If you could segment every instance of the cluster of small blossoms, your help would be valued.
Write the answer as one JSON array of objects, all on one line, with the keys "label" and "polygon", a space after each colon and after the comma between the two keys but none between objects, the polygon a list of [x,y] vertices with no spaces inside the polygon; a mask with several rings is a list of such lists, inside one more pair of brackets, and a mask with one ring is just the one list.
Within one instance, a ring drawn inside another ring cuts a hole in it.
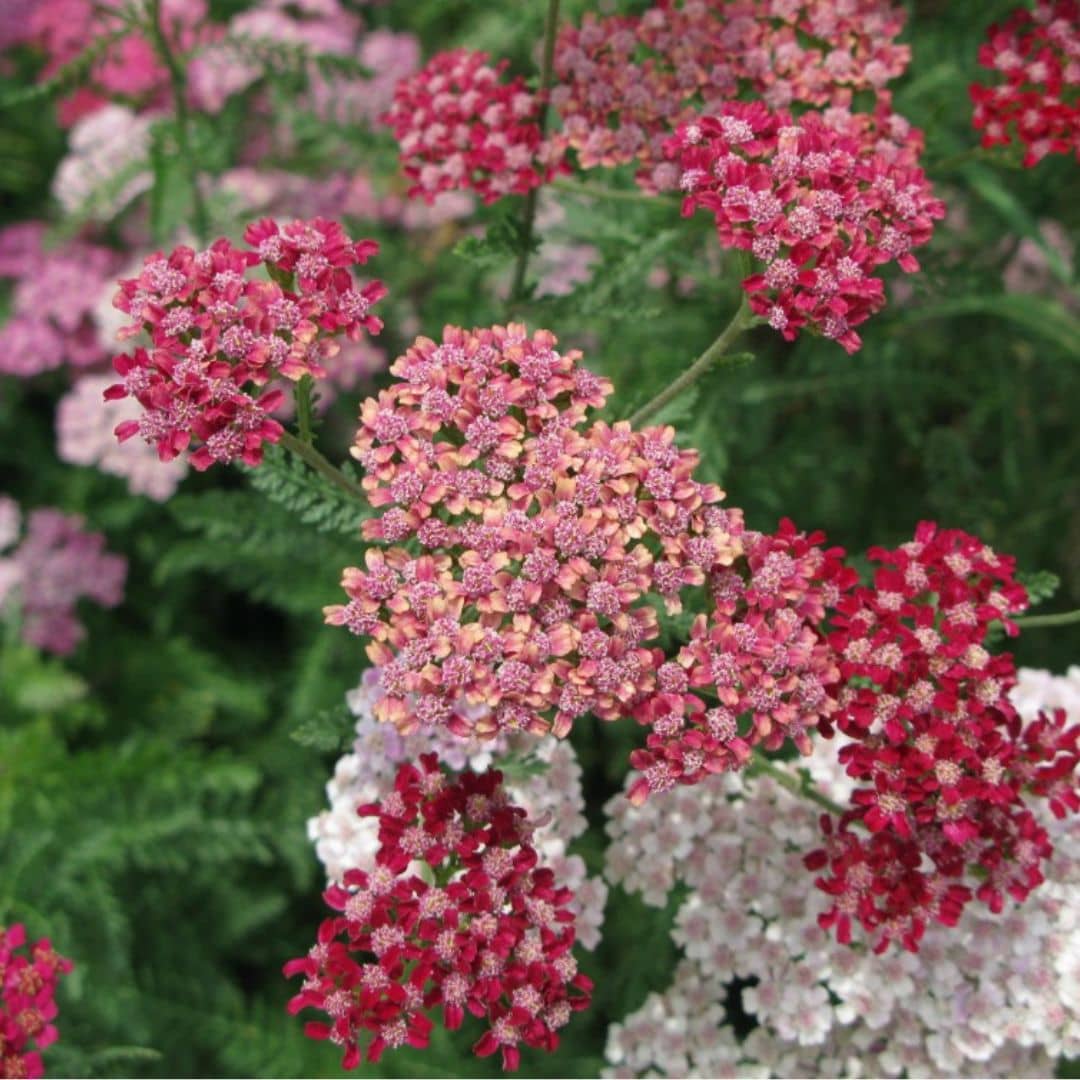
[{"label": "cluster of small blossoms", "polygon": [[138,440],[119,444],[113,432],[117,421],[138,420],[143,409],[134,398],[115,403],[105,401],[103,395],[113,381],[113,376],[89,374],[80,377],[58,403],[55,420],[58,458],[70,464],[95,467],[102,472],[123,478],[131,492],[159,501],[168,500],[188,471],[182,457],[163,464],[152,447]]},{"label": "cluster of small blossoms", "polygon": [[[263,442],[277,442],[283,427],[269,415],[285,397],[279,387],[265,388],[275,378],[325,377],[327,359],[339,350],[338,336],[356,341],[364,331],[377,334],[383,326],[371,309],[387,292],[381,281],[357,284],[349,268],[364,264],[379,248],[373,240],[351,241],[337,223],[318,218],[281,227],[267,218],[246,229],[247,250],[220,239],[203,252],[181,245],[167,257],[159,253],[147,258],[138,278],[122,280],[114,305],[134,319],[120,334],[126,338],[146,330],[153,346],[115,357],[114,367],[123,380],[105,392],[110,401],[132,396],[145,410],[139,420],[124,420],[115,430],[121,441],[137,435],[156,447],[163,462],[194,446],[189,462],[198,470],[239,459],[254,465],[261,461]],[[261,262],[270,278],[255,278],[249,271]]]},{"label": "cluster of small blossoms", "polygon": [[393,104],[381,120],[392,128],[398,141],[403,171],[412,184],[408,192],[430,201],[441,192],[453,189],[473,189],[489,204],[509,194],[522,194],[550,180],[557,172],[565,169],[561,139],[543,135],[540,123],[544,99],[528,90],[521,76],[505,79],[506,62],[491,67],[486,53],[455,50],[437,54],[421,71],[397,84]]},{"label": "cluster of small blossoms", "polygon": [[73,241],[54,248],[46,247],[45,225],[37,221],[12,225],[0,232],[0,277],[15,278],[9,319],[0,330],[0,373],[28,377],[68,364],[77,367],[89,366],[106,359],[92,316],[95,299],[115,273],[118,256],[110,249],[83,241]]},{"label": "cluster of small blossoms", "polygon": [[903,10],[880,0],[831,0],[827,3],[784,0],[662,0],[638,16],[586,17],[582,27],[565,26],[557,41],[555,55],[557,86],[551,97],[562,118],[564,133],[583,168],[639,162],[638,182],[649,191],[673,188],[679,176],[664,160],[663,143],[678,126],[747,92],[772,107],[849,105],[854,92],[872,91],[881,106],[888,108],[887,83],[902,74],[910,58],[910,48],[894,41],[903,26]]},{"label": "cluster of small blossoms", "polygon": [[[677,882],[690,888],[677,913],[672,937],[685,954],[668,991],[650,995],[641,1008],[608,1031],[608,1076],[1046,1076],[1059,1056],[1073,1056],[1080,1048],[1079,939],[1080,818],[1046,821],[1056,846],[1045,883],[1023,907],[1010,900],[1001,916],[972,908],[958,927],[930,926],[919,951],[876,955],[865,947],[840,945],[816,923],[828,900],[799,879],[801,855],[818,833],[815,805],[769,778],[731,774],[711,778],[693,790],[675,789],[636,807],[622,794],[609,802],[607,876],[651,905],[663,908]],[[820,792],[835,800],[844,799],[847,782],[828,743],[807,760]],[[747,1016],[757,1026],[744,1038]]]},{"label": "cluster of small blossoms", "polygon": [[41,1052],[56,1041],[59,1032],[53,1023],[58,1013],[55,996],[59,978],[72,970],[71,961],[57,954],[47,938],[39,939],[27,952],[25,927],[20,923],[6,928],[0,926],[0,1077],[33,1079],[44,1076]]},{"label": "cluster of small blossoms", "polygon": [[[42,49],[47,57],[38,79],[48,80],[86,51],[88,43],[108,39],[109,43],[94,60],[86,82],[58,103],[58,119],[66,127],[106,105],[110,99],[120,99],[146,108],[161,105],[167,100],[169,73],[156,54],[153,45],[141,31],[135,30],[126,15],[90,0],[39,0],[25,24],[25,41]],[[173,49],[185,53],[214,33],[205,0],[161,0],[161,27]],[[145,1],[132,7],[145,13]]]},{"label": "cluster of small blossoms", "polygon": [[973,895],[996,914],[1009,896],[1021,902],[1043,879],[1042,865],[1052,851],[1047,834],[1024,798],[1044,799],[1056,817],[1080,809],[1074,773],[1080,757],[1080,726],[1066,727],[1063,710],[1024,725],[1007,697],[1016,677],[1010,653],[994,656],[985,648],[988,629],[998,621],[1015,634],[1010,616],[1027,607],[1027,593],[1013,578],[1014,560],[997,554],[972,535],[923,522],[912,540],[895,550],[871,549],[867,557],[878,566],[872,583],[840,597],[829,637],[844,679],[837,696],[836,727],[852,741],[839,749],[839,759],[858,786],[837,824],[825,816],[826,847],[807,856],[807,867],[826,872],[816,882],[834,901],[821,922],[846,942],[857,922],[885,949],[892,941],[914,951],[930,921],[954,925]]},{"label": "cluster of small blossoms", "polygon": [[[422,337],[390,367],[398,382],[363,404],[354,453],[367,473],[363,482],[372,506],[384,513],[364,523],[365,538],[394,545],[366,550],[366,569],[346,568],[342,582],[350,601],[326,608],[327,621],[373,639],[367,646],[368,658],[381,669],[386,696],[376,704],[376,716],[405,730],[440,724],[459,734],[522,730],[566,736],[575,718],[589,712],[604,720],[618,719],[653,689],[658,659],[644,644],[657,635],[657,618],[644,596],[658,593],[672,612],[679,610],[681,590],[698,585],[740,553],[732,524],[739,515],[715,507],[723,493],[692,478],[698,455],[676,448],[671,427],[635,432],[624,422],[583,427],[590,408],[601,406],[611,385],[579,365],[577,352],[559,354],[553,334],[513,325],[472,331],[446,327],[441,344]],[[400,546],[415,538],[417,549]]]},{"label": "cluster of small blossoms", "polygon": [[553,1052],[573,1012],[588,1007],[592,983],[578,971],[572,952],[575,935],[571,893],[541,861],[531,841],[532,829],[523,810],[508,799],[499,771],[444,775],[434,754],[426,754],[417,766],[407,763],[399,766],[392,791],[377,804],[362,806],[359,813],[379,818],[379,848],[372,871],[349,870],[342,885],[331,885],[324,895],[330,907],[341,914],[324,921],[310,954],[285,965],[286,975],[303,974],[305,983],[290,1003],[290,1012],[314,1007],[327,1013],[330,1023],[307,1023],[308,1036],[331,1040],[345,1048],[344,1068],[360,1064],[362,1040],[368,1040],[364,1057],[376,1062],[386,1048],[427,1046],[433,1022],[429,1013],[438,1009],[448,1031],[461,1027],[467,1011],[488,1025],[473,1049],[479,1057],[501,1051],[503,1067],[512,1070],[519,1065],[521,1045]]},{"label": "cluster of small blossoms", "polygon": [[982,134],[983,147],[1009,144],[1015,139],[1024,146],[1023,166],[1032,167],[1050,153],[1073,154],[1080,160],[1080,4],[1075,0],[1038,0],[1032,11],[1023,7],[1013,12],[1002,26],[991,25],[987,41],[979,48],[978,63],[1001,77],[994,85],[971,84],[970,93],[974,105],[973,124]]},{"label": "cluster of small blossoms", "polygon": [[[775,534],[739,531],[743,555],[710,576],[709,585],[715,608],[710,617],[700,613],[693,624],[690,641],[673,661],[665,662],[656,673],[659,691],[634,710],[639,721],[650,726],[645,748],[633,752],[630,763],[640,774],[629,793],[634,802],[677,784],[696,784],[711,774],[743,768],[755,746],[774,751],[790,741],[804,756],[812,753],[811,733],[819,728],[830,733],[829,718],[838,707],[834,694],[841,677],[833,652],[818,629],[827,612],[856,578],[854,571],[844,565],[842,548],[821,549],[823,534],[802,534],[786,519]],[[703,692],[716,702],[711,706],[700,696]]]},{"label": "cluster of small blossoms", "polygon": [[21,528],[21,515],[16,501],[0,495],[0,606],[14,602],[20,614],[23,640],[35,647],[62,655],[72,652],[86,634],[76,615],[77,601],[86,597],[105,607],[114,607],[122,601],[127,565],[124,557],[105,552],[103,534],[85,532],[83,518],[51,509],[38,509],[29,514],[24,532]]},{"label": "cluster of small blossoms", "polygon": [[51,186],[52,193],[66,214],[86,220],[111,221],[134,200],[152,187],[153,177],[149,161],[153,115],[137,113],[126,105],[108,104],[75,122],[68,135],[67,152],[57,167]]},{"label": "cluster of small blossoms", "polygon": [[338,761],[326,789],[330,808],[308,821],[308,834],[331,882],[341,883],[348,869],[373,870],[379,845],[377,821],[357,814],[358,806],[381,802],[391,791],[398,766],[432,752],[449,769],[487,770],[495,758],[512,754],[530,763],[530,768],[503,783],[509,798],[525,810],[534,829],[532,842],[542,860],[575,895],[569,906],[576,916],[576,941],[590,951],[599,944],[607,889],[601,877],[588,877],[584,860],[567,848],[587,828],[581,769],[570,741],[519,735],[500,735],[492,739],[455,736],[441,728],[423,728],[403,737],[393,725],[379,723],[374,716],[374,705],[384,693],[378,669],[369,668],[359,686],[347,695],[348,707],[357,718],[356,737],[350,752]]},{"label": "cluster of small blossoms", "polygon": [[932,195],[926,175],[903,155],[878,153],[873,143],[829,124],[813,112],[795,121],[788,112],[770,110],[761,103],[726,103],[717,114],[687,123],[667,143],[667,154],[679,164],[685,217],[701,207],[714,215],[721,245],[750,252],[764,267],[743,282],[752,310],[790,341],[805,327],[836,341],[850,354],[862,345],[855,328],[885,304],[883,281],[874,274],[879,266],[894,261],[907,273],[920,268],[912,251],[930,240],[934,220],[944,216],[944,205]]}]

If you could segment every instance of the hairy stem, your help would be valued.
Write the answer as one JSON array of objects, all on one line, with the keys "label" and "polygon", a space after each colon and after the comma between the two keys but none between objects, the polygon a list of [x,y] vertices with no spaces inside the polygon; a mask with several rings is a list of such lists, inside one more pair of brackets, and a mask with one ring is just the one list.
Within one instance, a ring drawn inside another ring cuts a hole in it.
[{"label": "hairy stem", "polygon": [[[546,134],[549,112],[548,93],[552,81],[555,41],[559,15],[560,0],[549,0],[546,23],[540,82],[541,103],[538,124],[541,142]],[[539,188],[534,186],[526,196],[521,243],[510,293],[510,303],[516,303],[523,295],[528,262],[530,257],[538,198]]]},{"label": "hairy stem", "polygon": [[725,365],[733,362],[734,358],[725,355],[733,343],[752,322],[753,318],[744,298],[732,319],[717,338],[688,369],[667,387],[629,417],[630,426],[637,427],[652,417],[705,374],[707,370],[715,364]]},{"label": "hairy stem", "polygon": [[187,106],[186,91],[186,78],[182,65],[170,46],[162,21],[161,0],[149,0],[148,12],[149,20],[148,29],[156,52],[169,73],[175,114],[178,150],[182,158],[192,192],[193,228],[199,243],[205,243],[209,240],[210,223],[209,216],[200,185],[198,160],[191,147],[190,130],[190,114]]},{"label": "hairy stem", "polygon": [[1015,623],[1023,629],[1063,626],[1080,623],[1080,608],[1067,612],[1038,615],[1016,618]]},{"label": "hairy stem", "polygon": [[337,487],[353,497],[366,502],[367,497],[363,489],[332,464],[313,446],[287,431],[282,433],[279,441],[281,446],[301,459],[315,471]]},{"label": "hairy stem", "polygon": [[298,437],[303,442],[309,445],[314,445],[313,430],[313,407],[312,394],[314,381],[311,375],[304,375],[299,381],[296,387],[295,397],[297,414]]},{"label": "hairy stem", "polygon": [[752,762],[748,765],[746,770],[749,775],[767,775],[795,794],[809,800],[838,816],[845,812],[845,808],[836,803],[820,792],[804,774],[795,775],[782,768],[755,750]]}]

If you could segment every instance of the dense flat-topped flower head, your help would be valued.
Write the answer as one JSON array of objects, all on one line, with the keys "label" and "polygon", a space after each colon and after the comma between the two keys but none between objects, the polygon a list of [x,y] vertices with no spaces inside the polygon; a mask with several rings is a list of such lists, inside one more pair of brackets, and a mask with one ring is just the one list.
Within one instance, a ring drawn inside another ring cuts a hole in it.
[{"label": "dense flat-topped flower head", "polygon": [[521,194],[548,181],[564,168],[561,138],[544,135],[541,128],[543,97],[528,90],[522,77],[506,78],[506,61],[491,67],[488,54],[460,49],[436,54],[422,70],[398,83],[391,107],[382,119],[391,128],[399,142],[402,169],[412,184],[408,192],[431,202],[441,191],[474,189],[488,204],[510,194]]},{"label": "dense flat-topped flower head", "polygon": [[[371,240],[351,241],[337,223],[319,218],[281,226],[268,218],[249,226],[244,236],[249,246],[241,249],[223,237],[201,252],[181,245],[167,257],[160,253],[148,257],[138,278],[122,280],[114,305],[134,320],[120,333],[127,338],[146,332],[152,345],[114,358],[114,367],[123,380],[106,390],[106,399],[135,398],[144,409],[142,418],[123,421],[115,430],[121,441],[139,434],[167,462],[190,448],[190,462],[198,470],[240,459],[254,466],[261,461],[263,443],[278,441],[283,428],[270,414],[283,402],[283,392],[272,380],[327,376],[326,362],[339,351],[339,336],[357,341],[363,333],[378,334],[383,324],[371,309],[388,291],[380,281],[357,282],[351,271],[377,253],[378,245]],[[262,263],[268,277],[256,277],[252,270]]]},{"label": "dense flat-topped flower head", "polygon": [[288,1007],[292,1013],[311,1007],[327,1012],[330,1023],[308,1022],[305,1033],[343,1046],[345,1068],[380,1059],[385,1050],[407,1045],[426,1048],[436,1015],[448,1031],[461,1027],[469,1012],[487,1025],[473,1049],[479,1057],[500,1052],[504,1069],[517,1069],[522,1046],[554,1052],[560,1030],[576,1011],[588,1007],[592,984],[578,969],[572,953],[575,937],[572,894],[539,859],[525,811],[508,800],[499,772],[443,774],[433,753],[399,767],[392,792],[378,803],[361,806],[359,813],[378,820],[379,842],[374,869],[346,871],[343,885],[331,885],[324,898],[339,915],[324,922],[310,954],[286,964],[285,975],[303,974],[305,982]]},{"label": "dense flat-topped flower head", "polygon": [[856,576],[843,562],[843,549],[822,547],[823,533],[801,534],[789,520],[782,521],[775,535],[744,530],[739,537],[743,555],[710,575],[711,615],[697,615],[689,639],[674,661],[664,663],[657,672],[658,693],[640,704],[634,715],[649,728],[645,748],[631,754],[631,764],[639,773],[628,792],[635,803],[677,784],[696,784],[711,774],[736,770],[747,764],[754,746],[775,752],[789,742],[804,756],[812,752],[812,734],[819,728],[828,735],[837,705],[831,694],[841,679],[835,656],[820,630],[827,608],[832,608]]},{"label": "dense flat-topped flower head", "polygon": [[1080,4],[1075,0],[1038,0],[1033,9],[1021,8],[1013,12],[1003,24],[990,26],[987,41],[979,48],[978,63],[999,77],[992,85],[973,83],[969,90],[974,105],[973,124],[982,134],[982,145],[987,148],[1018,141],[1024,148],[1023,165],[1031,168],[1049,154],[1074,154],[1080,161]]},{"label": "dense flat-topped flower head", "polygon": [[911,541],[894,550],[870,549],[868,559],[877,565],[872,586],[861,586],[840,599],[829,639],[845,681],[831,691],[836,697],[835,725],[850,741],[840,749],[840,760],[857,784],[850,809],[836,821],[825,817],[826,846],[806,859],[809,868],[826,871],[817,884],[836,901],[821,922],[847,941],[860,923],[882,949],[894,942],[915,950],[929,921],[954,925],[972,897],[998,912],[1007,897],[1022,901],[1043,879],[1042,865],[1052,850],[1046,831],[1030,808],[1032,799],[1046,799],[1057,817],[1080,807],[1075,790],[1080,727],[1066,726],[1063,712],[1022,723],[1008,696],[1017,679],[1011,654],[990,653],[987,632],[995,622],[1016,633],[1012,617],[1027,606],[1026,592],[1014,577],[1014,559],[995,552],[972,535],[923,522]]},{"label": "dense flat-topped flower head", "polygon": [[6,928],[0,925],[0,1076],[32,1080],[45,1076],[41,1052],[57,1041],[58,1032],[54,1022],[58,1014],[55,996],[59,978],[73,970],[73,962],[57,954],[48,938],[42,938],[28,948],[25,927],[17,923]]},{"label": "dense flat-topped flower head", "polygon": [[676,187],[677,173],[664,159],[663,143],[680,124],[720,109],[726,103],[746,94],[776,108],[847,106],[855,93],[872,93],[880,107],[889,108],[888,82],[904,72],[911,49],[894,41],[904,24],[903,9],[879,0],[815,3],[766,0],[662,0],[639,15],[598,17],[587,13],[581,26],[566,25],[558,38],[555,55],[556,86],[551,97],[563,120],[563,131],[583,168],[639,162],[638,183],[650,191]]},{"label": "dense flat-topped flower head", "polygon": [[440,343],[422,338],[390,368],[399,381],[364,404],[354,453],[366,471],[365,487],[382,516],[365,524],[365,536],[394,546],[368,549],[365,568],[348,568],[342,580],[350,601],[327,609],[328,620],[372,639],[367,654],[382,670],[386,693],[375,713],[407,730],[431,723],[486,736],[505,729],[566,735],[576,717],[589,711],[604,720],[616,719],[654,687],[656,660],[645,644],[657,635],[656,615],[645,596],[659,593],[670,611],[679,610],[681,593],[736,557],[741,516],[715,507],[723,493],[692,478],[698,455],[676,447],[671,427],[634,432],[626,422],[587,424],[589,410],[602,405],[611,385],[580,365],[578,352],[558,353],[553,334],[513,325],[468,331],[448,326]]},{"label": "dense flat-topped flower head", "polygon": [[785,111],[770,111],[762,102],[725,104],[717,114],[686,123],[667,143],[667,154],[678,164],[685,216],[701,208],[713,214],[722,246],[748,252],[764,268],[743,281],[752,310],[790,341],[805,327],[837,342],[850,354],[862,345],[855,328],[885,305],[884,285],[876,273],[878,266],[895,261],[907,273],[920,269],[912,250],[930,241],[934,221],[944,216],[944,207],[902,143],[888,140],[888,150],[879,150],[876,122],[860,121],[841,110],[824,117],[810,113],[797,120]]}]

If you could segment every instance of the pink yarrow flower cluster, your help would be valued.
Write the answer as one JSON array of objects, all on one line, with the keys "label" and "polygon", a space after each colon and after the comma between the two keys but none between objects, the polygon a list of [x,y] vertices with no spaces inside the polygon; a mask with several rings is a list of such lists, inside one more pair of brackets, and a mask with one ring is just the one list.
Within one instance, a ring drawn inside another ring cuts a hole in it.
[{"label": "pink yarrow flower cluster", "polygon": [[[283,429],[269,414],[283,402],[283,390],[270,384],[276,378],[326,377],[325,362],[339,350],[338,336],[357,341],[362,333],[378,334],[383,324],[371,309],[388,291],[379,280],[358,284],[350,271],[378,252],[374,240],[351,241],[337,223],[320,218],[280,226],[269,218],[247,227],[245,250],[221,238],[203,252],[180,246],[167,257],[159,253],[147,258],[139,277],[122,281],[114,305],[135,320],[120,333],[127,338],[145,330],[152,345],[114,358],[114,366],[122,380],[105,392],[108,399],[136,398],[145,411],[140,419],[123,421],[115,430],[122,441],[137,435],[156,447],[163,462],[192,447],[190,462],[198,470],[240,459],[253,466],[261,461],[263,443],[278,441]],[[269,278],[256,278],[250,271],[261,262]]]},{"label": "pink yarrow flower cluster", "polygon": [[999,77],[993,85],[972,84],[969,91],[974,105],[973,124],[982,134],[982,145],[987,148],[1017,141],[1024,147],[1023,166],[1032,167],[1050,153],[1073,154],[1080,160],[1080,4],[1075,0],[1038,0],[1033,9],[1019,8],[1003,24],[990,26],[987,41],[979,48],[978,63]]},{"label": "pink yarrow flower cluster", "polygon": [[954,925],[972,897],[998,913],[1008,897],[1021,902],[1043,879],[1042,865],[1052,852],[1047,834],[1027,803],[1042,798],[1057,818],[1080,809],[1075,773],[1080,756],[1080,726],[1066,727],[1064,711],[1023,724],[1007,695],[1017,680],[1011,654],[991,655],[986,646],[987,630],[998,621],[1015,633],[1011,616],[1027,607],[1026,593],[1013,577],[1014,559],[999,555],[973,536],[924,522],[911,541],[894,550],[871,549],[867,556],[878,565],[872,586],[859,587],[840,599],[829,641],[837,655],[844,682],[837,695],[836,727],[852,741],[840,748],[839,759],[857,785],[849,808],[836,821],[825,815],[826,845],[806,858],[808,868],[823,871],[816,884],[834,899],[820,923],[847,942],[857,922],[885,949],[893,942],[915,951],[929,922]]},{"label": "pink yarrow flower cluster", "polygon": [[58,1013],[55,997],[58,980],[73,969],[71,961],[57,954],[48,938],[41,938],[27,950],[25,926],[17,923],[5,929],[0,925],[0,1076],[33,1080],[44,1076],[41,1052],[57,1041],[58,1033],[54,1022]]},{"label": "pink yarrow flower cluster", "polygon": [[437,54],[421,71],[397,84],[393,104],[383,118],[399,141],[402,169],[412,184],[408,192],[430,202],[441,192],[454,189],[475,191],[488,203],[535,188],[565,169],[561,139],[543,134],[540,122],[544,99],[528,89],[521,77],[505,78],[506,62],[491,67],[486,53],[455,50]]},{"label": "pink yarrow flower cluster", "polygon": [[503,729],[565,735],[584,712],[612,721],[653,690],[657,657],[645,646],[657,633],[656,615],[644,597],[659,593],[674,612],[682,589],[704,583],[708,574],[731,562],[739,550],[729,514],[719,509],[720,490],[692,479],[698,455],[675,447],[671,427],[635,432],[625,423],[584,425],[589,409],[602,405],[611,385],[579,365],[577,352],[559,354],[553,334],[513,325],[472,331],[447,327],[441,343],[422,338],[390,368],[399,382],[364,403],[354,454],[367,472],[363,483],[381,517],[365,523],[365,536],[394,546],[367,549],[364,569],[348,568],[342,581],[350,601],[326,609],[328,621],[370,638],[367,654],[382,671],[384,694],[375,715],[407,732],[420,725],[444,724],[457,733],[490,736]]},{"label": "pink yarrow flower cluster", "polygon": [[328,905],[341,914],[325,921],[309,954],[284,966],[286,975],[303,974],[305,984],[289,1004],[291,1013],[314,1007],[327,1013],[330,1022],[308,1022],[306,1034],[344,1046],[343,1067],[354,1068],[361,1062],[361,1042],[366,1039],[365,1059],[377,1062],[384,1051],[405,1045],[426,1048],[434,1022],[429,1014],[440,1009],[444,1028],[459,1029],[469,1012],[488,1025],[473,1049],[479,1057],[500,1051],[504,1069],[517,1069],[522,1045],[554,1052],[559,1042],[558,1030],[590,1002],[591,981],[578,971],[572,952],[575,937],[570,890],[559,885],[550,869],[540,865],[525,812],[507,799],[499,772],[443,774],[433,753],[399,767],[393,791],[379,803],[360,807],[360,815],[378,817],[380,846],[373,871],[352,870],[324,893]]},{"label": "pink yarrow flower cluster", "polygon": [[551,97],[563,120],[564,131],[583,168],[639,162],[638,182],[649,191],[674,187],[678,177],[664,160],[663,143],[678,126],[747,92],[772,107],[850,105],[854,92],[872,91],[881,107],[890,107],[886,83],[902,74],[910,58],[910,47],[895,43],[904,21],[903,10],[880,0],[843,0],[809,3],[798,0],[662,0],[638,16],[586,17],[581,27],[566,25],[557,40],[555,59],[557,86]]},{"label": "pink yarrow flower cluster", "polygon": [[10,317],[0,330],[0,373],[28,378],[61,366],[86,367],[104,360],[107,354],[100,343],[92,315],[96,297],[117,270],[117,254],[107,248],[81,240],[52,247],[48,246],[43,222],[23,222],[0,231],[0,276],[14,279]]},{"label": "pink yarrow flower cluster", "polygon": [[53,509],[39,509],[30,513],[20,542],[21,516],[16,502],[6,496],[0,496],[0,553],[9,548],[7,555],[0,554],[0,605],[14,602],[20,614],[23,640],[40,649],[62,655],[70,653],[86,634],[77,617],[76,604],[85,597],[104,607],[114,607],[122,601],[127,568],[126,558],[105,552],[103,534],[84,531],[85,520],[76,515],[67,515]]},{"label": "pink yarrow flower cluster", "polygon": [[731,566],[715,570],[708,582],[715,607],[711,615],[697,615],[688,645],[657,670],[658,693],[639,705],[634,714],[649,728],[645,749],[633,751],[630,761],[639,774],[627,793],[634,803],[679,784],[694,784],[715,773],[736,770],[746,765],[754,747],[774,751],[790,742],[805,756],[812,751],[811,733],[819,728],[827,735],[837,704],[832,694],[841,678],[835,657],[819,629],[826,613],[853,582],[855,573],[843,564],[843,549],[820,547],[824,534],[802,534],[786,519],[775,534],[738,531],[743,553]]},{"label": "pink yarrow flower cluster", "polygon": [[862,346],[855,328],[885,305],[884,286],[876,271],[881,265],[895,261],[907,273],[920,268],[912,250],[930,241],[934,221],[944,216],[944,205],[933,196],[926,175],[902,156],[878,153],[871,144],[808,113],[796,122],[788,112],[773,112],[760,103],[730,103],[717,114],[688,123],[668,142],[667,153],[680,167],[684,217],[702,208],[714,215],[721,245],[749,252],[765,266],[743,282],[752,310],[790,341],[805,327],[837,342],[850,354]]},{"label": "pink yarrow flower cluster", "polygon": [[[91,66],[88,81],[58,103],[59,121],[66,127],[104,106],[110,99],[119,99],[143,107],[161,105],[167,97],[170,76],[145,34],[130,29],[130,24],[117,12],[89,0],[40,0],[26,23],[26,41],[41,48],[48,57],[39,77],[45,81],[81,55],[91,42],[113,39]],[[205,0],[162,0],[162,29],[173,48],[185,53],[214,32]]]}]

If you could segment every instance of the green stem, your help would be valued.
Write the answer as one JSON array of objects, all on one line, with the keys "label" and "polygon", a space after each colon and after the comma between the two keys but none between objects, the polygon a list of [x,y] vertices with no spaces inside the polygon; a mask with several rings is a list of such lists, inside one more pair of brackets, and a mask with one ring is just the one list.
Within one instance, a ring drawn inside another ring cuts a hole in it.
[{"label": "green stem", "polygon": [[298,435],[300,440],[309,445],[313,445],[313,409],[312,394],[314,383],[313,377],[309,375],[303,375],[296,386],[295,396],[297,413]]},{"label": "green stem", "polygon": [[[541,96],[541,103],[538,124],[541,142],[546,134],[549,112],[548,92],[552,81],[555,41],[559,15],[560,0],[549,0],[546,24],[539,92]],[[520,249],[510,292],[510,300],[513,305],[523,297],[528,262],[530,257],[538,198],[539,188],[534,186],[526,196]]]},{"label": "green stem", "polygon": [[1066,612],[1022,617],[1012,620],[1023,629],[1063,626],[1080,622],[1080,608]]},{"label": "green stem", "polygon": [[169,44],[162,22],[161,0],[150,0],[148,10],[150,35],[156,52],[169,73],[175,113],[178,149],[185,166],[192,192],[193,206],[193,228],[199,243],[204,244],[209,240],[210,224],[208,211],[200,188],[198,159],[192,150],[190,136],[190,118],[186,97],[186,78],[183,68]]},{"label": "green stem", "polygon": [[798,796],[806,798],[839,817],[846,809],[819,792],[806,775],[795,775],[782,768],[755,750],[753,760],[747,767],[748,775],[767,775]]},{"label": "green stem", "polygon": [[368,498],[362,488],[351,480],[330,462],[313,446],[287,431],[280,436],[280,445],[298,457],[331,483],[352,496],[366,502]]},{"label": "green stem", "polygon": [[616,189],[600,184],[591,184],[570,180],[552,180],[549,186],[554,190],[593,198],[665,205],[668,201],[661,195],[652,195],[640,190]]},{"label": "green stem", "polygon": [[723,366],[734,362],[736,357],[725,356],[733,342],[754,322],[744,296],[733,318],[717,338],[687,370],[656,396],[629,417],[631,427],[637,427],[653,416],[703,376],[710,367],[717,363]]}]

